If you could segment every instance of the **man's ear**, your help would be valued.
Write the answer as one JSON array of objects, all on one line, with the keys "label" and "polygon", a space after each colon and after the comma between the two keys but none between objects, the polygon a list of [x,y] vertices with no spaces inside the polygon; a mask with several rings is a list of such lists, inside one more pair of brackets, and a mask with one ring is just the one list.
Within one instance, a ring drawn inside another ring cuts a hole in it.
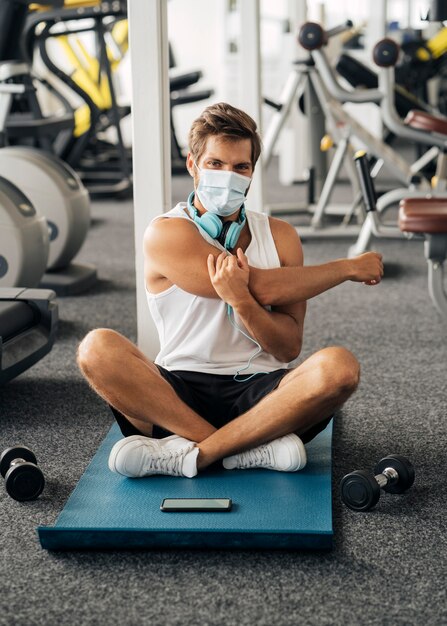
[{"label": "man's ear", "polygon": [[193,178],[194,176],[194,159],[191,153],[189,151],[186,158],[186,166],[189,173]]}]

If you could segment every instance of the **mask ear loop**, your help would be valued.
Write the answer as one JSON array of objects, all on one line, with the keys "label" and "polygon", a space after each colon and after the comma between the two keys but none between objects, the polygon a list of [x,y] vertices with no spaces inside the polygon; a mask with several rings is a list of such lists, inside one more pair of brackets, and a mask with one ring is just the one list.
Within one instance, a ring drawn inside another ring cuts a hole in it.
[{"label": "mask ear loop", "polygon": [[237,377],[244,371],[250,368],[252,361],[262,352],[262,348],[260,344],[254,339],[246,333],[232,320],[231,315],[233,310],[231,306],[227,303],[227,312],[228,318],[232,326],[239,332],[248,339],[254,343],[257,347],[256,351],[249,359],[245,367],[237,371],[233,378],[234,382],[247,382],[255,376],[259,374],[267,374],[268,372],[260,371],[262,372],[256,372],[247,377],[240,380]]}]

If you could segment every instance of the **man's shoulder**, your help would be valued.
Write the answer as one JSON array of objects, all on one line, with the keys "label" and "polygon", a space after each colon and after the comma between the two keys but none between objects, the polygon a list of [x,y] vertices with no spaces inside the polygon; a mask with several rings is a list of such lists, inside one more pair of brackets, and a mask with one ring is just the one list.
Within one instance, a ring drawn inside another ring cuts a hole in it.
[{"label": "man's shoulder", "polygon": [[168,211],[160,214],[156,216],[152,219],[151,224],[156,223],[162,220],[166,221],[168,218],[171,219],[179,218],[180,219],[190,219],[186,210],[186,203],[179,203]]},{"label": "man's shoulder", "polygon": [[294,226],[283,220],[268,216],[271,231],[280,260],[282,265],[289,265],[302,264],[302,246],[300,238],[297,231]]},{"label": "man's shoulder", "polygon": [[268,224],[271,230],[275,229],[273,230],[280,232],[296,232],[293,226],[284,220],[278,218],[272,217],[264,213],[256,211],[248,210],[246,212],[249,222],[256,222],[261,223]]},{"label": "man's shoulder", "polygon": [[165,231],[168,230],[175,229],[180,225],[181,228],[183,224],[187,224],[190,220],[183,207],[178,205],[172,209],[153,218],[146,228],[146,233],[151,232]]},{"label": "man's shoulder", "polygon": [[289,245],[300,243],[300,239],[296,230],[292,225],[284,220],[270,216],[264,213],[253,211],[247,211],[249,226],[253,227],[257,224],[255,223],[268,225],[276,246],[279,249]]},{"label": "man's shoulder", "polygon": [[295,228],[289,223],[284,220],[274,217],[268,216],[269,225],[271,230],[274,235],[276,234],[280,236],[289,236],[297,237],[297,232]]},{"label": "man's shoulder", "polygon": [[193,222],[187,215],[180,212],[176,213],[170,211],[154,218],[147,226],[144,235],[144,246],[147,253],[150,250],[159,251],[160,246],[172,248],[184,248],[190,241],[191,245],[197,245],[197,240],[198,230]]}]

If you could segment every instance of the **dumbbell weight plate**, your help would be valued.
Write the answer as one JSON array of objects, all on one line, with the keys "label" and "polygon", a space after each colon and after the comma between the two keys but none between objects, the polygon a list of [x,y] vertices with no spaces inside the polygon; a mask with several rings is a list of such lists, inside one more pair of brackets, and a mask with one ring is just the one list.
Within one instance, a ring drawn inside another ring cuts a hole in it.
[{"label": "dumbbell weight plate", "polygon": [[18,501],[25,501],[37,499],[44,489],[45,481],[43,473],[37,466],[32,463],[23,463],[12,466],[5,476],[5,485],[7,493],[14,499]]},{"label": "dumbbell weight plate", "polygon": [[313,22],[306,22],[300,29],[298,36],[298,40],[301,46],[307,50],[315,50],[321,48],[325,44],[326,40],[326,36],[324,31],[320,24]]},{"label": "dumbbell weight plate", "polygon": [[374,507],[380,499],[380,487],[372,474],[362,470],[358,470],[347,475],[342,479],[340,487],[342,501],[350,508],[355,511],[366,511]]},{"label": "dumbbell weight plate", "polygon": [[392,468],[399,474],[399,479],[397,483],[384,487],[384,491],[394,494],[400,494],[408,490],[413,485],[415,478],[415,471],[410,461],[405,457],[398,455],[389,455],[379,461],[375,468],[375,474],[381,474],[387,468]]},{"label": "dumbbell weight plate", "polygon": [[30,449],[25,446],[14,446],[3,451],[0,457],[0,473],[4,479],[10,468],[12,462],[16,459],[23,459],[24,461],[36,464],[37,460],[34,454]]}]

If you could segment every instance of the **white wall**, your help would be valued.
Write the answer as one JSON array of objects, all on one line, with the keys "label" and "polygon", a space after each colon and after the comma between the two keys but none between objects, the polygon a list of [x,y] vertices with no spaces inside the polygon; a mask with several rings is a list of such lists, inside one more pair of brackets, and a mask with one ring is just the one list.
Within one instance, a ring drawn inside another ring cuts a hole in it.
[{"label": "white wall", "polygon": [[[204,101],[178,107],[174,111],[177,135],[181,145],[186,145],[187,134],[192,120],[211,102],[226,101],[236,104],[242,100],[239,90],[239,79],[240,63],[236,49],[238,40],[241,35],[238,11],[228,12],[228,0],[171,0],[168,4],[168,26],[169,38],[173,47],[179,70],[202,69],[203,77],[197,88],[214,88],[214,94],[209,102]],[[261,41],[263,93],[273,98],[278,97],[283,83],[289,70],[289,64],[284,62],[284,46],[282,30],[287,13],[288,0],[261,0]],[[264,127],[270,118],[271,110],[263,108]]]},{"label": "white wall", "polygon": [[176,59],[178,70],[187,71],[199,69],[203,72],[203,78],[194,88],[201,89],[213,88],[214,92],[211,102],[203,101],[179,106],[174,109],[174,116],[178,141],[182,146],[186,145],[188,131],[193,119],[198,116],[208,103],[225,100],[227,96],[225,86],[226,82],[225,73],[226,67],[224,61],[226,32],[225,13],[226,0],[177,0],[169,0],[168,5],[168,35]]}]

